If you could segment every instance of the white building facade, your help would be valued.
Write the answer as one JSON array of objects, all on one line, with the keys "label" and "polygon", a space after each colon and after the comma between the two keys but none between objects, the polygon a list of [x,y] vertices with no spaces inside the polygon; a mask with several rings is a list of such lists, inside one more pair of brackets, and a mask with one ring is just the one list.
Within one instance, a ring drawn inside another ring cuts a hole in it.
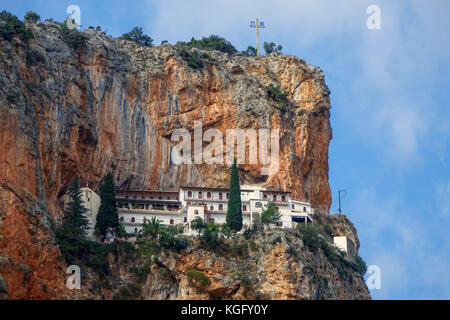
[{"label": "white building facade", "polygon": [[[195,218],[199,217],[206,222],[212,221],[216,224],[221,225],[225,223],[229,193],[227,188],[214,188],[182,186],[178,191],[144,190],[117,190],[116,195],[120,220],[129,234],[138,234],[145,223],[153,218],[160,220],[162,224],[178,226],[183,229],[185,234],[195,234],[191,227],[191,223]],[[265,210],[269,202],[274,202],[276,211],[281,213],[281,221],[274,227],[293,228],[297,223],[312,222],[312,216],[313,210],[308,202],[291,198],[290,192],[266,189],[262,187],[242,185],[241,190],[243,229],[249,228],[260,220],[261,213]]]}]

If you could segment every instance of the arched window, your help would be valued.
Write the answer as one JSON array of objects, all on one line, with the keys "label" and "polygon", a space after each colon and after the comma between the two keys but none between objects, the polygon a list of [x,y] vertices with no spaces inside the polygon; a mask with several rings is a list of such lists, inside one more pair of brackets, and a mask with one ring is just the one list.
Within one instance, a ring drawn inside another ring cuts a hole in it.
[{"label": "arched window", "polygon": [[214,206],[210,206],[210,211],[214,211]]},{"label": "arched window", "polygon": [[119,220],[120,222],[124,222],[124,218],[122,215]]},{"label": "arched window", "polygon": [[132,217],[131,220],[132,223],[136,222],[135,221],[135,217]]},{"label": "arched window", "polygon": [[263,199],[267,199],[267,194],[264,194],[263,197]]},{"label": "arched window", "polygon": [[186,224],[187,221],[187,217],[184,217],[184,221]]},{"label": "arched window", "polygon": [[210,199],[211,199],[211,192],[207,192],[207,198]]},{"label": "arched window", "polygon": [[247,211],[247,207],[248,206],[244,205],[243,204],[242,211]]},{"label": "arched window", "polygon": [[226,194],[226,199],[229,199],[229,193]]},{"label": "arched window", "polygon": [[188,198],[192,198],[192,192],[190,191],[188,191]]},{"label": "arched window", "polygon": [[284,194],[282,197],[282,202],[286,202],[286,197]]},{"label": "arched window", "polygon": [[262,203],[260,202],[256,202],[255,205],[255,207],[260,208],[262,207]]},{"label": "arched window", "polygon": [[221,204],[219,204],[219,211],[222,211],[223,209],[223,205]]},{"label": "arched window", "polygon": [[303,207],[303,212],[306,212],[306,207]]},{"label": "arched window", "polygon": [[138,228],[135,228],[134,231],[135,234],[139,233],[138,232]]},{"label": "arched window", "polygon": [[223,198],[223,194],[221,193],[219,193],[219,200],[222,200]]},{"label": "arched window", "polygon": [[277,200],[277,196],[275,195],[273,195],[273,201],[276,202]]},{"label": "arched window", "polygon": [[172,219],[170,219],[170,225],[173,225],[174,224],[174,220]]},{"label": "arched window", "polygon": [[201,191],[199,192],[198,193],[198,199],[202,199],[202,195],[203,196]]}]

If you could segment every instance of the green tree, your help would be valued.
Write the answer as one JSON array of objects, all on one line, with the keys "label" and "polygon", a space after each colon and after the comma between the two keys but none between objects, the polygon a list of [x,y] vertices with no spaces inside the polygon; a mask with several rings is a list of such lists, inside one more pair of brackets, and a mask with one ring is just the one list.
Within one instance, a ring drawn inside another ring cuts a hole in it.
[{"label": "green tree", "polygon": [[231,174],[229,193],[229,197],[227,210],[226,221],[227,226],[234,231],[239,232],[242,228],[242,210],[241,195],[239,179],[238,171],[236,163],[236,159],[235,159],[232,167]]},{"label": "green tree", "polygon": [[273,42],[264,42],[264,49],[267,55],[273,52],[275,52],[280,53],[283,48],[281,45],[278,45],[278,46]]},{"label": "green tree", "polygon": [[40,20],[40,16],[35,12],[31,11],[27,11],[24,17],[25,22],[30,23],[35,23],[39,21]]},{"label": "green tree", "polygon": [[32,31],[26,28],[25,24],[21,21],[14,15],[4,10],[0,14],[0,38],[6,40],[11,41],[16,35],[23,41],[27,41],[30,39],[34,38]]},{"label": "green tree", "polygon": [[198,217],[197,217],[191,221],[191,227],[193,230],[197,230],[199,234],[206,228],[206,225],[202,218]]},{"label": "green tree", "polygon": [[141,45],[151,47],[153,42],[153,39],[149,36],[143,33],[143,31],[142,27],[135,27],[128,33],[122,34],[122,38],[126,40],[133,41]]},{"label": "green tree", "polygon": [[100,196],[101,202],[99,210],[97,216],[97,220],[95,230],[96,235],[104,239],[108,233],[117,234],[120,232],[119,227],[119,222],[117,205],[116,201],[115,186],[112,174],[108,173],[105,178],[101,187],[100,192]]},{"label": "green tree", "polygon": [[233,54],[238,52],[236,48],[228,41],[222,37],[215,35],[211,35],[208,37],[204,37],[199,40],[194,39],[196,38],[191,38],[191,40],[185,44],[189,47],[194,47],[205,50],[215,50],[220,51],[226,53]]},{"label": "green tree", "polygon": [[262,214],[261,217],[261,222],[268,225],[270,224],[274,224],[280,221],[282,215],[278,211],[277,213],[275,209],[275,205],[273,202],[269,202],[266,208]]},{"label": "green tree", "polygon": [[248,46],[248,48],[244,51],[242,52],[246,55],[252,56],[256,56],[257,54],[257,50],[256,48],[252,46]]},{"label": "green tree", "polygon": [[67,204],[64,209],[64,214],[63,223],[61,227],[58,231],[67,238],[74,239],[86,239],[86,232],[90,224],[85,214],[87,210],[84,205],[82,198],[82,192],[80,188],[79,178],[75,176],[69,188],[69,192],[68,193],[70,200]]},{"label": "green tree", "polygon": [[146,237],[150,237],[153,239],[159,236],[159,235],[163,234],[164,230],[164,226],[162,225],[160,220],[158,220],[154,217],[152,217],[152,219],[146,223],[144,225],[142,230],[141,231],[142,236]]}]

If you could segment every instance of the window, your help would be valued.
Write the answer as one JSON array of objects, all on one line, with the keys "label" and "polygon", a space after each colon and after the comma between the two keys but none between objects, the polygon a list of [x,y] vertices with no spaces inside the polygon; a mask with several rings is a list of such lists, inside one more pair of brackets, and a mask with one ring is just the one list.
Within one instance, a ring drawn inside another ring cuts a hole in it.
[{"label": "window", "polygon": [[210,218],[209,221],[213,223],[214,223],[214,218]]},{"label": "window", "polygon": [[202,195],[203,196],[201,191],[199,192],[198,193],[198,199],[202,199]]},{"label": "window", "polygon": [[172,219],[170,219],[170,225],[173,225],[174,224],[174,220]]},{"label": "window", "polygon": [[210,206],[210,211],[214,211],[214,206]]},{"label": "window", "polygon": [[282,197],[282,202],[286,202],[286,197],[284,194]]},{"label": "window", "polygon": [[262,207],[262,203],[260,202],[256,202],[255,205],[256,208],[261,208]]},{"label": "window", "polygon": [[275,207],[275,212],[279,212],[279,207]]},{"label": "window", "polygon": [[144,216],[143,223],[146,223],[147,221],[147,220]]},{"label": "window", "polygon": [[188,198],[192,198],[192,192],[190,191],[188,191]]},{"label": "window", "polygon": [[267,195],[265,193],[263,196],[263,199],[267,199]]},{"label": "window", "polygon": [[244,205],[243,204],[242,211],[247,211],[247,207],[248,206]]},{"label": "window", "polygon": [[136,222],[135,221],[135,217],[132,217],[131,220],[132,223]]},{"label": "window", "polygon": [[274,224],[278,227],[281,227],[282,226],[282,222],[276,222],[276,224]]},{"label": "window", "polygon": [[223,205],[221,204],[219,204],[219,211],[222,211],[223,209]]},{"label": "window", "polygon": [[295,207],[293,203],[292,205],[292,209],[295,209]]},{"label": "window", "polygon": [[171,198],[169,197],[167,197],[167,200],[171,200]]},{"label": "window", "polygon": [[219,199],[222,200],[223,198],[223,194],[221,193],[219,193]]},{"label": "window", "polygon": [[275,195],[273,195],[273,201],[276,202],[277,200],[277,196]]},{"label": "window", "polygon": [[229,193],[226,194],[226,199],[229,199]]},{"label": "window", "polygon": [[124,218],[122,215],[119,220],[120,222],[124,222]]},{"label": "window", "polygon": [[198,213],[198,210],[195,210],[194,213],[196,215],[198,215],[199,211]]},{"label": "window", "polygon": [[303,212],[306,212],[306,207],[303,207]]},{"label": "window", "polygon": [[211,199],[211,192],[208,192],[207,194],[207,198],[210,199]]},{"label": "window", "polygon": [[184,217],[184,221],[186,224],[187,221],[187,217]]},{"label": "window", "polygon": [[134,231],[135,234],[139,233],[138,232],[138,228],[135,228]]}]

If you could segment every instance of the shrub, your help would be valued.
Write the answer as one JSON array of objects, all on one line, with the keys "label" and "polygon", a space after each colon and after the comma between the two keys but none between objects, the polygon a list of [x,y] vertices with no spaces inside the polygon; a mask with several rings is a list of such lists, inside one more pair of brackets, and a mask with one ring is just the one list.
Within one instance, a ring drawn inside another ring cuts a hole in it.
[{"label": "shrub", "polygon": [[205,64],[211,64],[212,62],[211,57],[206,53],[200,53],[196,51],[192,51],[182,50],[180,52],[180,56],[187,62],[188,66],[189,66],[194,69],[199,69],[203,68]]},{"label": "shrub", "polygon": [[137,276],[138,280],[140,283],[144,282],[147,278],[147,277],[150,272],[150,266],[147,264],[140,268],[133,265],[130,269],[131,273],[132,272]]},{"label": "shrub", "polygon": [[240,283],[240,285],[246,289],[250,289],[253,285],[254,281],[251,279],[245,274],[241,272],[236,272],[234,275],[234,277],[238,279]]},{"label": "shrub", "polygon": [[39,21],[40,20],[40,16],[35,12],[31,11],[27,11],[24,17],[25,22],[30,23],[35,23]]},{"label": "shrub", "polygon": [[297,224],[297,229],[302,238],[303,241],[305,246],[309,248],[312,251],[316,251],[321,247],[324,240],[320,237],[321,233],[321,232],[318,225],[313,224]]},{"label": "shrub", "polygon": [[153,39],[147,35],[143,33],[142,27],[135,27],[128,33],[126,33],[122,35],[123,39],[135,42],[140,45],[145,46],[151,47],[153,42]]},{"label": "shrub", "polygon": [[356,258],[356,262],[357,268],[360,274],[363,276],[366,274],[367,270],[367,266],[366,262],[361,258],[363,257],[357,256]]},{"label": "shrub", "polygon": [[85,44],[86,40],[85,36],[80,32],[76,29],[69,29],[66,22],[63,23],[55,22],[61,29],[61,34],[64,42],[70,47],[75,50],[79,48],[79,46],[81,46]]},{"label": "shrub", "polygon": [[288,93],[281,90],[280,86],[272,84],[271,84],[266,87],[266,91],[269,97],[277,102],[276,108],[277,108],[282,112],[286,112],[288,108],[287,107],[288,101],[289,103],[288,97]]},{"label": "shrub", "polygon": [[192,270],[187,271],[186,274],[190,284],[192,285],[196,285],[197,284],[201,287],[205,287],[210,285],[211,284],[211,280],[202,272],[197,270],[192,269]]},{"label": "shrub", "polygon": [[245,55],[252,56],[256,56],[257,54],[257,50],[256,48],[252,46],[248,46],[248,47],[245,51],[241,52]]},{"label": "shrub", "polygon": [[217,50],[226,53],[232,54],[237,53],[237,49],[228,41],[222,37],[215,35],[211,35],[208,37],[203,37],[200,41],[193,38],[186,44],[189,47],[195,47],[200,49],[209,50]]},{"label": "shrub", "polygon": [[34,38],[34,34],[30,30],[26,28],[24,23],[21,21],[14,15],[4,10],[0,14],[0,37],[6,40],[11,41],[17,34],[22,41],[27,41],[30,39]]},{"label": "shrub", "polygon": [[230,249],[230,254],[234,257],[238,257],[247,258],[249,255],[248,251],[248,247],[247,242],[243,241],[241,242],[234,242]]},{"label": "shrub", "polygon": [[267,55],[273,52],[277,52],[277,53],[281,52],[281,51],[283,47],[280,45],[277,46],[275,43],[271,42],[264,42],[264,49]]}]

